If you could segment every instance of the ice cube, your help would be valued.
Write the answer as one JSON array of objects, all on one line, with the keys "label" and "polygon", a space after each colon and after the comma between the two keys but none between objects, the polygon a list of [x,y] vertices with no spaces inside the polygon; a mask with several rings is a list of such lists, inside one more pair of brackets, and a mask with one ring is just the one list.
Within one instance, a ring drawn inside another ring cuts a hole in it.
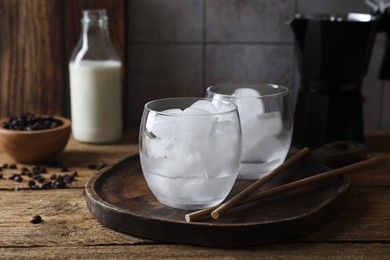
[{"label": "ice cube", "polygon": [[260,93],[256,90],[251,88],[239,88],[237,89],[236,89],[232,95],[232,96],[239,97],[260,97]]},{"label": "ice cube", "polygon": [[251,121],[254,118],[260,114],[264,113],[264,106],[263,102],[260,97],[260,93],[257,91],[253,89],[249,88],[238,88],[240,89],[236,89],[232,96],[235,97],[234,102],[237,105],[240,117],[241,122]]},{"label": "ice cube", "polygon": [[145,135],[143,139],[144,142],[146,155],[151,159],[153,159],[166,158],[168,154],[167,149],[170,144],[171,140],[170,139],[149,137],[148,135]]},{"label": "ice cube", "polygon": [[189,107],[191,107],[201,109],[210,113],[213,114],[218,112],[216,107],[212,104],[212,102],[205,100],[198,100]]},{"label": "ice cube", "polygon": [[205,172],[204,160],[207,152],[206,149],[208,146],[205,140],[201,140],[187,139],[185,140],[175,139],[173,143],[168,147],[168,159],[175,161],[175,169],[171,169],[170,171],[163,170],[165,171],[167,176],[173,177],[177,177],[179,176],[187,178],[200,177],[204,177],[206,173]]},{"label": "ice cube", "polygon": [[244,152],[245,160],[242,160],[248,162],[263,163],[268,162],[274,160],[274,155],[278,154],[280,147],[284,145],[283,144],[280,139],[277,138],[273,136],[264,139],[254,144],[250,145],[250,147]]},{"label": "ice cube", "polygon": [[181,139],[186,139],[190,138],[195,140],[208,138],[211,128],[213,122],[216,118],[214,117],[208,112],[202,109],[197,108],[193,107],[187,107],[183,112],[183,116],[179,118],[179,119],[174,127],[173,132],[174,138]]},{"label": "ice cube", "polygon": [[250,162],[267,161],[270,154],[272,154],[275,149],[280,146],[280,142],[278,139],[278,135],[282,132],[283,124],[281,115],[279,111],[274,111],[274,112],[259,114],[254,120],[250,121],[242,122],[243,142],[243,152],[242,161],[246,162]]},{"label": "ice cube", "polygon": [[[227,101],[233,103],[235,103],[231,100],[229,99],[232,99],[226,96],[216,94],[214,95],[209,94],[208,97],[213,99],[212,100],[211,103],[215,106],[218,112],[225,112],[231,109],[231,108],[224,103]],[[219,102],[221,101],[225,101],[225,102]]]},{"label": "ice cube", "polygon": [[206,163],[207,171],[207,178],[214,178],[221,177],[225,175],[232,175],[224,169],[228,168],[230,170],[229,164],[230,165],[240,157],[241,153],[241,148],[239,136],[239,128],[231,121],[226,120],[222,121],[214,122],[213,130],[210,136],[209,142],[214,149],[205,151],[204,151]]},{"label": "ice cube", "polygon": [[[150,135],[159,138],[165,138],[172,139],[173,133],[173,129],[179,118],[180,117],[175,115],[179,115],[183,113],[183,111],[179,109],[168,109],[170,110],[165,110],[161,112],[163,114],[157,114],[154,112],[149,113],[149,115],[146,124],[146,128]],[[164,114],[164,113],[168,113],[169,114]]]}]

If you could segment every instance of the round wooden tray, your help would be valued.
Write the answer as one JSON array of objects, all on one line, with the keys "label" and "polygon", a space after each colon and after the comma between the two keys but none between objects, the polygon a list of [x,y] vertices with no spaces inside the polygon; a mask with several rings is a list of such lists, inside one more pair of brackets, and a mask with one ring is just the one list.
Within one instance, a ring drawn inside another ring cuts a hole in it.
[{"label": "round wooden tray", "polygon": [[[86,185],[86,200],[88,208],[94,217],[107,227],[132,235],[154,240],[158,240],[173,243],[215,246],[251,246],[285,241],[301,237],[314,231],[332,218],[341,208],[345,200],[345,195],[350,183],[346,176],[335,177],[263,199],[263,200],[232,209],[216,221],[208,217],[195,222],[187,223],[184,217],[189,211],[170,208],[160,204],[150,191],[143,177],[138,155],[126,157],[118,162],[107,167],[98,175],[92,178]],[[263,187],[268,188],[326,171],[326,167],[312,161],[302,160]],[[251,181],[237,180],[229,197],[234,195],[249,185]]]}]

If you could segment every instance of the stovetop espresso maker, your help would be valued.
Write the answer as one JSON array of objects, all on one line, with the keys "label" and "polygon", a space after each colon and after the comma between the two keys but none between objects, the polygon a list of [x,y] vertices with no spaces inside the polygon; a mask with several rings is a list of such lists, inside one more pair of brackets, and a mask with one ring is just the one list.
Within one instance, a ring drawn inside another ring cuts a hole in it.
[{"label": "stovetop espresso maker", "polygon": [[[370,59],[377,33],[386,29],[390,31],[389,14],[385,12],[381,14],[368,14],[350,13],[343,15],[305,15],[297,14],[290,24],[296,40],[296,50],[301,81],[295,110],[294,123],[294,129],[292,145],[299,147],[307,146],[311,148],[316,148],[328,142],[340,140],[351,140],[363,142],[363,103],[361,91],[363,79],[367,72]],[[390,48],[387,49],[380,72],[380,79],[390,79]]]}]

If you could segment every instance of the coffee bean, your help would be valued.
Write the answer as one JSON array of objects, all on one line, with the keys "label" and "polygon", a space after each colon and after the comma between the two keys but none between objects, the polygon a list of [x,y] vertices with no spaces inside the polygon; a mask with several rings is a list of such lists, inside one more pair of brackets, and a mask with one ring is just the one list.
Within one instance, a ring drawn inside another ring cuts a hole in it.
[{"label": "coffee bean", "polygon": [[40,189],[47,189],[51,186],[51,182],[47,180],[45,181],[40,185]]},{"label": "coffee bean", "polygon": [[32,179],[37,180],[41,178],[41,175],[39,174],[33,174],[31,177]]},{"label": "coffee bean", "polygon": [[35,181],[33,180],[29,180],[27,184],[28,184],[29,187],[35,187],[36,185]]},{"label": "coffee bean", "polygon": [[17,116],[13,116],[8,119],[3,123],[2,127],[8,129],[12,130],[25,131],[30,131],[41,130],[58,127],[59,126],[63,124],[63,122],[54,118],[50,116],[43,115],[41,116],[37,116],[31,113],[22,113],[21,115]]},{"label": "coffee bean", "polygon": [[47,173],[47,169],[46,168],[35,165],[33,165],[32,168],[32,172],[36,174]]},{"label": "coffee bean", "polygon": [[23,180],[23,178],[19,175],[17,176],[15,176],[14,180],[17,182],[22,182]]},{"label": "coffee bean", "polygon": [[38,224],[42,222],[42,217],[39,215],[34,215],[30,220],[31,223],[34,224]]},{"label": "coffee bean", "polygon": [[14,174],[9,175],[8,179],[11,180],[13,180],[18,176],[20,175],[14,173]]},{"label": "coffee bean", "polygon": [[42,177],[36,180],[40,183],[43,183],[46,179],[47,178]]},{"label": "coffee bean", "polygon": [[108,165],[102,162],[98,162],[97,164],[92,164],[88,165],[88,168],[91,169],[96,169],[94,170],[99,171]]},{"label": "coffee bean", "polygon": [[60,180],[58,182],[57,180],[54,184],[55,188],[65,188],[66,187],[66,183],[64,181]]}]

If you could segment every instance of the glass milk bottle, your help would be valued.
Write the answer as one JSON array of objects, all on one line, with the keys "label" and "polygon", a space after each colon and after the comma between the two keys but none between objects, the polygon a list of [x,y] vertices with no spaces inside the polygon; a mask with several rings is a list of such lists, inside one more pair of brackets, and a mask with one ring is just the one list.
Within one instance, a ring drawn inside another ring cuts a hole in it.
[{"label": "glass milk bottle", "polygon": [[107,10],[84,10],[82,20],[82,29],[80,39],[72,54],[69,65],[70,77],[70,94],[71,104],[72,134],[77,141],[89,143],[109,143],[117,141],[121,138],[122,130],[122,124],[121,79],[120,75],[121,67],[121,62],[117,53],[109,37]]}]

